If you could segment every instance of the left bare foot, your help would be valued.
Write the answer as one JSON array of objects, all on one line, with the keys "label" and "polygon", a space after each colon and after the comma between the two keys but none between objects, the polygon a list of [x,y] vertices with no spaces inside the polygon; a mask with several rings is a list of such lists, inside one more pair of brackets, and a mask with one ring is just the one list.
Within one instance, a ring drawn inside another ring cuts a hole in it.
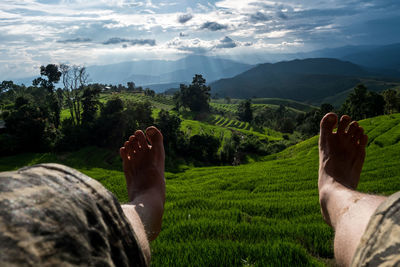
[{"label": "left bare foot", "polygon": [[131,204],[135,205],[135,208],[141,219],[149,240],[154,240],[160,231],[163,212],[164,212],[165,192],[164,165],[165,155],[163,143],[163,137],[160,131],[154,127],[150,127],[146,129],[146,135],[139,130],[125,142],[124,146],[120,148],[120,154],[123,161],[123,167],[127,184],[128,196]]}]

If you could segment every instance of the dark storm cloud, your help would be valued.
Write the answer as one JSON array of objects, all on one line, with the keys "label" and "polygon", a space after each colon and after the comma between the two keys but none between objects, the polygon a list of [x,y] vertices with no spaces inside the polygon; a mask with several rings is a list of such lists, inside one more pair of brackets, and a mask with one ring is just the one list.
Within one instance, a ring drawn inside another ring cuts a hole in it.
[{"label": "dark storm cloud", "polygon": [[114,37],[115,38],[111,38],[104,42],[102,43],[105,45],[119,44],[124,43],[122,44],[139,45],[145,45],[154,46],[156,45],[156,41],[153,39],[130,39]]},{"label": "dark storm cloud", "polygon": [[225,29],[227,29],[227,26],[222,24],[220,24],[216,22],[205,22],[201,27],[201,29],[207,29],[213,31],[217,31]]},{"label": "dark storm cloud", "polygon": [[193,15],[191,14],[183,14],[179,16],[178,17],[178,22],[183,24],[192,19],[193,17]]},{"label": "dark storm cloud", "polygon": [[81,38],[77,37],[79,38],[67,39],[63,40],[59,40],[56,42],[61,43],[83,43],[90,42],[93,40],[89,38]]},{"label": "dark storm cloud", "polygon": [[311,9],[294,12],[290,13],[296,18],[300,17],[304,18],[321,17],[331,17],[331,18],[343,16],[353,15],[358,13],[359,12],[355,9],[351,9],[346,7],[347,8],[340,8],[320,9]]},{"label": "dark storm cloud", "polygon": [[367,44],[372,44],[381,43],[385,44],[398,43],[400,34],[400,17],[398,16],[391,17],[371,20],[363,22],[355,23],[348,27],[342,29],[343,33],[348,36],[352,37],[358,41]]},{"label": "dark storm cloud", "polygon": [[400,7],[400,1],[396,0],[384,0],[386,1],[378,0],[366,0],[365,3],[367,3],[371,4],[371,8],[377,9],[375,8],[390,9],[399,9]]},{"label": "dark storm cloud", "polygon": [[221,40],[220,41],[218,45],[217,44],[216,48],[233,48],[237,46],[237,45],[234,40],[233,40],[229,37],[227,36]]},{"label": "dark storm cloud", "polygon": [[254,14],[250,15],[250,21],[255,22],[263,21],[267,21],[271,19],[270,17],[265,14],[261,12],[257,12]]},{"label": "dark storm cloud", "polygon": [[282,19],[288,19],[288,17],[284,12],[280,11],[279,11],[276,13],[277,17],[278,17]]}]

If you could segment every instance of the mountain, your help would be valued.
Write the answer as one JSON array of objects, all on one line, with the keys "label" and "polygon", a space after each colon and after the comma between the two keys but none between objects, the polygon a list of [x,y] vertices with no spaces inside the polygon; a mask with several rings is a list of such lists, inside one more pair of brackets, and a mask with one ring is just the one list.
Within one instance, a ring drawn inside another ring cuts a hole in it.
[{"label": "mountain", "polygon": [[[259,65],[247,71],[232,78],[219,80],[210,84],[213,94],[217,93],[221,96],[228,96],[234,98],[249,98],[253,97],[284,98],[316,104],[320,104],[325,98],[339,94],[339,93],[350,89],[362,82],[363,79],[374,74],[355,64],[336,59],[324,58],[313,58],[308,59],[280,62],[273,64],[268,63]],[[386,88],[382,82],[382,86],[374,89],[378,91]],[[380,78],[370,78],[373,80],[380,80]]]},{"label": "mountain", "polygon": [[364,51],[348,54],[342,58],[360,65],[367,66],[371,68],[392,69],[400,71],[400,44],[393,44],[391,45],[381,46],[368,49]]},{"label": "mountain", "polygon": [[380,75],[383,75],[389,77],[400,77],[400,43],[385,45],[349,45],[340,47],[320,49],[308,52],[288,53],[280,53],[256,55],[250,55],[243,60],[247,62],[267,62],[274,63],[282,61],[287,61],[296,59],[319,58],[334,58],[351,62],[363,66]]},{"label": "mountain", "polygon": [[190,82],[195,74],[202,74],[208,82],[224,78],[232,77],[245,71],[254,66],[241,63],[226,59],[202,56],[190,56],[174,61],[159,60],[143,61],[134,61],[98,66],[90,66],[86,68],[90,78],[94,82],[112,84],[124,84],[129,81],[133,81],[136,85],[140,85],[144,86],[154,84],[178,83],[185,82]]}]

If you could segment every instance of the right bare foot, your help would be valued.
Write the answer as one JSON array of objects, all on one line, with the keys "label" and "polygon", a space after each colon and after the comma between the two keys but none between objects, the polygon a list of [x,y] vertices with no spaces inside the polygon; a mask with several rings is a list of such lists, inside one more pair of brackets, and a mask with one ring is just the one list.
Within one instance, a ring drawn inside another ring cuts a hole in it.
[{"label": "right bare foot", "polygon": [[353,190],[357,187],[365,157],[365,149],[368,139],[367,135],[363,135],[363,130],[356,121],[350,122],[351,121],[350,117],[346,115],[342,116],[336,133],[333,132],[337,122],[337,116],[333,113],[327,113],[321,121],[320,130],[319,148],[320,166],[319,188],[324,187],[327,183],[335,181]]},{"label": "right bare foot", "polygon": [[327,219],[324,213],[326,203],[332,190],[335,190],[337,183],[338,183],[352,190],[355,190],[359,182],[361,172],[365,157],[365,147],[369,138],[364,134],[363,130],[356,121],[351,122],[351,118],[346,115],[342,116],[336,133],[333,132],[338,120],[337,115],[333,113],[328,113],[322,118],[320,126],[319,151],[319,177],[318,184],[321,208],[325,219]]}]

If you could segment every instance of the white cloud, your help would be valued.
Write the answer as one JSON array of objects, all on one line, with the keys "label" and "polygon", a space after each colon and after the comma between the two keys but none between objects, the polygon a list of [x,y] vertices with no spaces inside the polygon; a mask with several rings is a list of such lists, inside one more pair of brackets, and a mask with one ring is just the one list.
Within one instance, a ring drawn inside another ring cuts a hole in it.
[{"label": "white cloud", "polygon": [[278,31],[273,31],[260,34],[258,34],[257,33],[256,38],[280,38],[284,37],[288,34],[294,31],[290,30],[276,30]]},{"label": "white cloud", "polygon": [[[370,0],[368,4],[360,0],[306,1],[284,0],[223,0],[219,1],[115,0],[88,1],[84,0],[26,0],[22,1],[2,0],[0,4],[0,63],[0,77],[11,76],[32,71],[42,64],[57,63],[68,60],[74,63],[87,64],[104,64],[110,61],[160,58],[164,56],[170,58],[185,53],[230,54],[255,51],[285,51],[289,52],[302,48],[319,48],[332,45],[332,37],[339,44],[359,44],[360,36],[367,41],[369,29],[365,26],[368,20],[399,16],[400,3],[393,1]],[[154,40],[154,46],[128,46],[124,49],[123,44],[106,46],[101,43],[111,38],[118,38],[122,40]],[[397,27],[397,25],[381,24],[385,32],[388,27]],[[179,23],[178,17],[186,14]]]},{"label": "white cloud", "polygon": [[259,40],[254,44],[253,45],[254,48],[261,49],[268,49],[271,51],[284,50],[289,47],[300,47],[304,46],[304,44],[302,40],[300,39],[292,41],[284,41],[276,43],[270,43]]}]

